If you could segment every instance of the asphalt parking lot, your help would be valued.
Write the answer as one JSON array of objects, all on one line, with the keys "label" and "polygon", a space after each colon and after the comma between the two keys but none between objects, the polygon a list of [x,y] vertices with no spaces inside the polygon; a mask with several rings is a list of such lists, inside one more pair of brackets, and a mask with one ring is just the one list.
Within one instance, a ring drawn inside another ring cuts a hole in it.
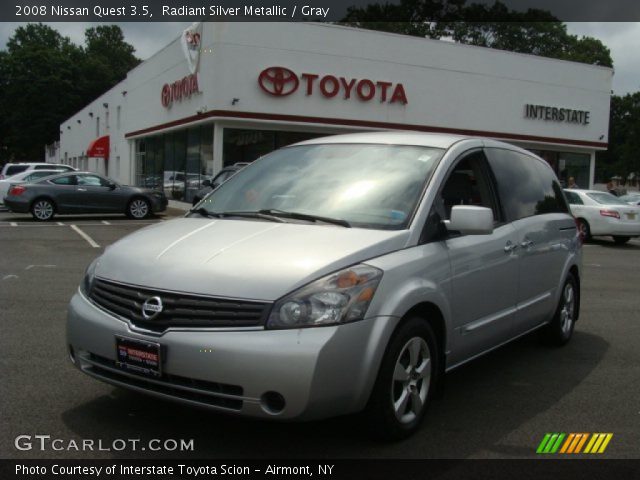
[{"label": "asphalt parking lot", "polygon": [[[68,360],[65,343],[66,307],[90,261],[116,240],[146,225],[169,220],[182,212],[172,211],[165,215],[140,222],[114,216],[59,217],[49,224],[35,223],[29,216],[0,212],[0,458],[182,458],[531,458],[546,432],[608,432],[614,435],[602,458],[640,458],[640,243],[637,239],[624,246],[615,246],[608,238],[585,245],[581,316],[571,343],[560,350],[541,346],[533,334],[448,374],[444,395],[432,404],[421,432],[402,443],[380,444],[367,439],[355,417],[338,418],[320,422],[287,424],[242,419],[186,407],[117,389],[80,374]],[[115,439],[194,439],[194,452],[109,451],[18,451],[13,444],[17,435],[44,435],[64,439],[101,439],[108,443]]]}]

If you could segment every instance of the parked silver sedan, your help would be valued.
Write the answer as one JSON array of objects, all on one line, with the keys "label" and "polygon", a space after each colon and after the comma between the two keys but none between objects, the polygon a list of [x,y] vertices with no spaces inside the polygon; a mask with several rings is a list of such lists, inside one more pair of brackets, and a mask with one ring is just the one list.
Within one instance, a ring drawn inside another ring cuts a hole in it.
[{"label": "parked silver sedan", "polygon": [[74,172],[51,176],[33,183],[12,185],[3,203],[14,213],[31,213],[36,221],[44,221],[51,220],[55,214],[107,213],[121,213],[135,219],[142,219],[153,213],[164,211],[168,202],[164,193],[143,188],[120,185],[107,177],[91,172]]}]

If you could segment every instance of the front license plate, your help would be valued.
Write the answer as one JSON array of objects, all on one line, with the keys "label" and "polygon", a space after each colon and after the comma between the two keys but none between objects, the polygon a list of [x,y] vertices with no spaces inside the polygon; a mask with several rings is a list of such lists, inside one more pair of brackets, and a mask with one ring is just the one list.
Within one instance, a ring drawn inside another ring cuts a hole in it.
[{"label": "front license plate", "polygon": [[634,213],[627,213],[627,215],[628,219],[633,220],[636,218],[636,214]]},{"label": "front license plate", "polygon": [[158,343],[123,337],[116,336],[117,365],[121,368],[139,373],[145,375],[155,377],[161,376],[161,347]]}]

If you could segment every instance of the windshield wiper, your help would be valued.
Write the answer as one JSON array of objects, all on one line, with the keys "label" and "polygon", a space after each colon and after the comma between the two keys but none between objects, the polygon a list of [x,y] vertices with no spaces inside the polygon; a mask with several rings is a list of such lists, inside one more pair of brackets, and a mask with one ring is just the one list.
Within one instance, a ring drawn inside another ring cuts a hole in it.
[{"label": "windshield wiper", "polygon": [[241,211],[213,212],[208,211],[207,209],[203,207],[192,209],[188,211],[191,213],[197,213],[203,216],[211,218],[227,218],[231,217],[250,218],[257,218],[279,223],[286,223],[286,221],[273,215],[271,215],[267,212]]},{"label": "windshield wiper", "polygon": [[276,209],[263,209],[257,213],[263,214],[287,218],[317,222],[317,221],[342,226],[347,228],[351,228],[351,224],[347,220],[309,214],[287,211]]},{"label": "windshield wiper", "polygon": [[217,214],[210,212],[203,207],[198,207],[200,208],[193,208],[189,210],[189,213],[197,213],[201,215],[202,216],[212,218],[219,218]]}]

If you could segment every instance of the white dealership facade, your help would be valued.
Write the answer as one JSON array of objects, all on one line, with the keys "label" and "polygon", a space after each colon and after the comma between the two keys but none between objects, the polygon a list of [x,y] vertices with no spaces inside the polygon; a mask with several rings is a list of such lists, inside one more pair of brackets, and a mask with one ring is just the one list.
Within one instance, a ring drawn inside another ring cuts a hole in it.
[{"label": "white dealership facade", "polygon": [[315,136],[354,131],[400,129],[494,137],[529,149],[547,159],[563,181],[572,176],[582,188],[593,185],[595,151],[606,149],[613,69],[453,43],[323,24],[297,23],[229,23],[201,23],[180,34],[175,40],[127,74],[127,78],[60,125],[60,141],[47,151],[48,158],[81,168],[105,173],[119,182],[170,188],[175,199],[189,201],[203,179],[236,162],[251,161],[278,147]]}]

